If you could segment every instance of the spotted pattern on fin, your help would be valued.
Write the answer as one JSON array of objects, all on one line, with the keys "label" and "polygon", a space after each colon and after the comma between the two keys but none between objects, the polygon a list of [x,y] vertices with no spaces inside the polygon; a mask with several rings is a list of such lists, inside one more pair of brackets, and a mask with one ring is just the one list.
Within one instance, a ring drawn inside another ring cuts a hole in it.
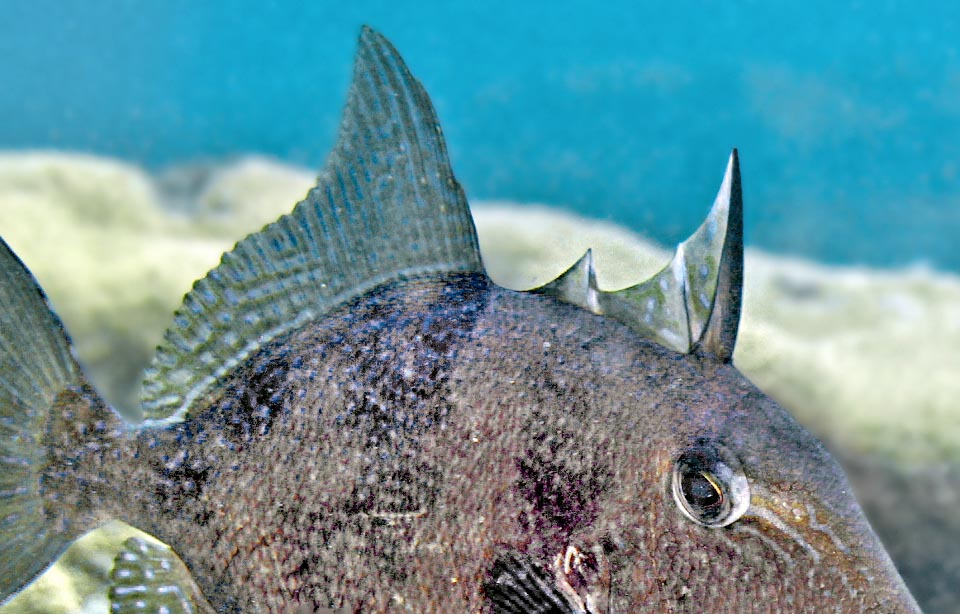
[{"label": "spotted pattern on fin", "polygon": [[112,614],[183,614],[212,613],[213,609],[203,599],[183,563],[169,548],[137,537],[132,537],[125,541],[122,549],[115,558],[110,577],[109,596]]}]

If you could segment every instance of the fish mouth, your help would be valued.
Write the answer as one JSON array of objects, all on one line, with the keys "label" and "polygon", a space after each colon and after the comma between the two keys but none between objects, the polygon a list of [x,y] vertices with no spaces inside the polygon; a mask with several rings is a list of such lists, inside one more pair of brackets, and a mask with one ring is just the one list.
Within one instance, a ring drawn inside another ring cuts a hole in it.
[{"label": "fish mouth", "polygon": [[849,601],[861,604],[861,611],[913,614],[922,612],[858,505],[853,501],[839,511],[809,496],[802,495],[795,497],[754,488],[749,508],[740,521],[729,527],[735,532],[759,542],[769,557],[776,558],[785,569],[805,572],[813,589],[815,573],[837,578],[842,591],[822,590],[825,600]]}]

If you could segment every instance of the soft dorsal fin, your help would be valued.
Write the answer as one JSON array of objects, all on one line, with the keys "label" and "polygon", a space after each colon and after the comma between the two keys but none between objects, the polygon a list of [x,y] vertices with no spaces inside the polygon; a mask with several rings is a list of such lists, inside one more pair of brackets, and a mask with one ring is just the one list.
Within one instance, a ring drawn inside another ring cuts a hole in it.
[{"label": "soft dorsal fin", "polygon": [[239,242],[206,277],[198,281],[186,296],[145,378],[141,404],[148,423],[180,421],[193,403],[211,384],[272,338],[317,317],[343,303],[389,281],[447,272],[483,272],[476,234],[463,191],[453,176],[437,117],[424,89],[413,77],[390,42],[366,26],[361,32],[352,82],[337,142],[315,186],[290,214]]},{"label": "soft dorsal fin", "polygon": [[597,288],[590,252],[559,277],[534,291],[554,296],[598,314],[605,314],[626,324],[644,336],[678,351],[708,353],[723,362],[731,361],[735,345],[741,308],[743,256],[742,219],[742,198],[738,154],[734,149],[729,159],[723,181],[712,208],[705,221],[695,233],[678,246],[673,258],[665,268],[648,280],[618,291],[602,291]]}]

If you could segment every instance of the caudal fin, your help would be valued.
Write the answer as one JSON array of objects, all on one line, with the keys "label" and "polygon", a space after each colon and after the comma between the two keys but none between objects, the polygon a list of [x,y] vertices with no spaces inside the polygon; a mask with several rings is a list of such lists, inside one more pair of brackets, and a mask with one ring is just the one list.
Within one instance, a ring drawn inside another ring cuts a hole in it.
[{"label": "caudal fin", "polygon": [[4,241],[0,237],[0,571],[0,602],[4,601],[44,570],[78,533],[59,513],[51,513],[49,499],[43,496],[42,476],[49,460],[44,436],[53,410],[62,392],[82,386],[82,376],[59,318],[51,310],[44,294],[30,273]]}]

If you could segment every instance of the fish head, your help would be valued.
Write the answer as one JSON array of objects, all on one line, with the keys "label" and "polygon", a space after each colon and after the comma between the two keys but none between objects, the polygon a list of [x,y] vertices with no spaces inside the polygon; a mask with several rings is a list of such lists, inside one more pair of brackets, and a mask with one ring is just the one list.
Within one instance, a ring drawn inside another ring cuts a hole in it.
[{"label": "fish head", "polygon": [[[641,339],[601,319],[595,330],[583,322],[573,326],[576,340],[564,356],[562,338],[550,338],[550,383],[537,392],[533,434],[519,448],[520,483],[530,492],[530,514],[542,520],[524,524],[539,531],[533,562],[501,557],[495,572],[501,585],[539,575],[570,612],[657,612],[676,611],[757,612],[916,612],[920,611],[862,512],[839,465],[821,443],[776,402],[749,382],[734,366],[709,356],[676,353]],[[571,366],[577,354],[593,367]],[[542,484],[533,478],[539,465]]]},{"label": "fish head", "polygon": [[[678,247],[671,262],[653,278],[619,291],[600,290],[589,251],[562,275],[534,291],[602,316],[603,328],[592,339],[604,339],[602,350],[595,342],[587,361],[595,365],[593,387],[607,391],[595,397],[579,428],[596,431],[580,448],[601,448],[590,455],[610,457],[615,488],[607,493],[583,546],[571,541],[572,552],[544,563],[578,610],[594,612],[703,610],[711,604],[723,612],[769,611],[918,612],[917,606],[861,510],[841,468],[821,443],[783,408],[749,382],[732,364],[740,314],[743,282],[742,203],[738,155],[734,149],[712,209],[701,227]],[[554,401],[559,415],[570,416],[568,394]],[[590,344],[581,340],[574,356]]]},{"label": "fish head", "polygon": [[633,599],[650,604],[650,594],[659,594],[665,603],[715,604],[717,610],[744,612],[775,605],[776,611],[903,612],[918,611],[896,570],[865,518],[839,465],[816,438],[798,424],[783,408],[748,382],[733,366],[689,357],[684,362],[684,383],[676,388],[676,397],[664,407],[668,417],[650,422],[658,427],[658,450],[643,464],[645,444],[637,446],[635,459],[648,485],[643,495],[654,502],[653,521],[658,528],[637,533],[623,540],[636,548],[621,572],[623,586],[633,585]]}]

